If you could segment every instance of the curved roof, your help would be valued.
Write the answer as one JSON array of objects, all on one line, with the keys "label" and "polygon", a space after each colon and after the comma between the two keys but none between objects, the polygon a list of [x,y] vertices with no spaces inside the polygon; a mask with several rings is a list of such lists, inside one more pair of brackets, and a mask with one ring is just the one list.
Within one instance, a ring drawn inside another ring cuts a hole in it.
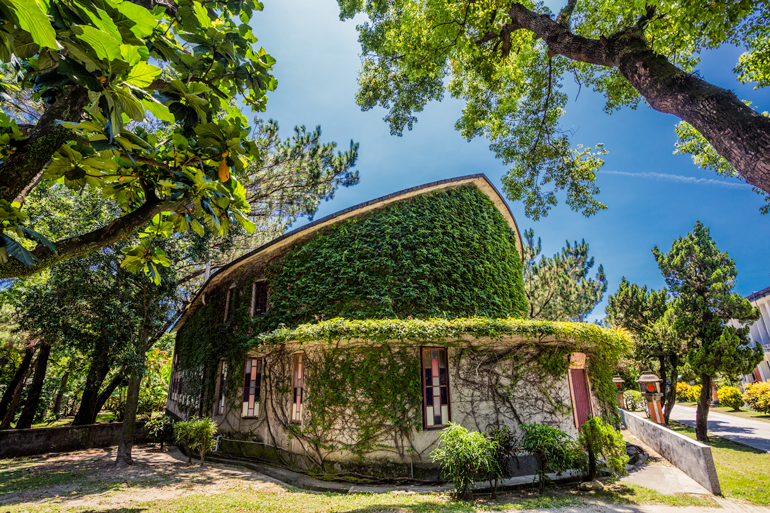
[{"label": "curved roof", "polygon": [[485,174],[473,174],[429,183],[406,189],[359,204],[329,215],[293,230],[234,260],[209,277],[171,331],[177,332],[200,305],[205,292],[217,284],[223,282],[235,270],[252,261],[267,260],[273,255],[285,251],[294,244],[309,239],[322,229],[333,224],[356,218],[369,212],[383,208],[391,204],[434,191],[469,185],[474,185],[489,198],[504,217],[516,235],[516,247],[521,258],[523,254],[523,245],[521,235],[513,215],[501,194]]}]

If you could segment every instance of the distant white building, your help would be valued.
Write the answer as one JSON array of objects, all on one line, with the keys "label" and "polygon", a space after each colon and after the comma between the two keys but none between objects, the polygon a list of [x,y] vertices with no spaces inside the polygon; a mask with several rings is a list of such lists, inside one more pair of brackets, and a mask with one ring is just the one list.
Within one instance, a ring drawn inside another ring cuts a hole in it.
[{"label": "distant white building", "polygon": [[751,327],[750,336],[754,345],[760,345],[764,350],[764,360],[757,365],[752,374],[743,377],[742,382],[747,383],[751,383],[759,381],[770,381],[770,287],[763,289],[746,297],[755,307],[759,308],[761,315],[759,319]]}]

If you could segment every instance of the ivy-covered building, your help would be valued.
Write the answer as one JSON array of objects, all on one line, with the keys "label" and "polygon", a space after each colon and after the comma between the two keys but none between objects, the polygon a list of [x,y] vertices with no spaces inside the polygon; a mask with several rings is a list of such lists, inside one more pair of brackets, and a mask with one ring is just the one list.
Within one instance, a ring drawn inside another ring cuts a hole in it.
[{"label": "ivy-covered building", "polygon": [[389,476],[429,476],[435,472],[430,457],[441,429],[451,421],[481,432],[506,425],[515,431],[521,423],[546,423],[572,434],[590,415],[615,416],[612,366],[627,341],[622,333],[583,323],[557,323],[522,319],[526,309],[522,275],[522,242],[517,224],[501,195],[484,175],[471,175],[415,187],[352,207],[290,232],[229,264],[208,279],[176,326],[177,340],[167,410],[176,417],[212,416],[224,436],[219,449],[235,456],[263,459],[310,471]]}]

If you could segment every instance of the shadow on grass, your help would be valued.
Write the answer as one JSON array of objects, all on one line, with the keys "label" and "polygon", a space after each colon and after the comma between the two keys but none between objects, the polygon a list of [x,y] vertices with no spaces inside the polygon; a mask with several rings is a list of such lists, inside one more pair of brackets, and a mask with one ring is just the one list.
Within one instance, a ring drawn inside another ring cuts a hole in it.
[{"label": "shadow on grass", "polygon": [[[115,448],[94,449],[72,453],[56,453],[38,456],[5,460],[0,461],[0,505],[10,505],[34,502],[46,502],[66,506],[67,502],[84,499],[115,490],[124,489],[139,493],[144,489],[166,486],[203,487],[212,483],[212,477],[198,471],[199,465],[188,465],[186,458],[176,451],[162,453],[155,447],[144,446],[135,448],[135,465],[119,469],[115,467]],[[221,473],[228,474],[229,470],[220,470]],[[141,511],[129,508],[123,511]]]}]

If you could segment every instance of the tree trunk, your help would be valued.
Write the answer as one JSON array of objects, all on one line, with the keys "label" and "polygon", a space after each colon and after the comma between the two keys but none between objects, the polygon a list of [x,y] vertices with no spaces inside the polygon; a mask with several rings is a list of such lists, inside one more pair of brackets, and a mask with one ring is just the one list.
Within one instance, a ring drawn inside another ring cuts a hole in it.
[{"label": "tree trunk", "polygon": [[126,371],[126,367],[122,367],[112,379],[108,385],[106,386],[98,396],[96,401],[96,405],[94,409],[94,417],[93,421],[95,422],[96,416],[113,393],[115,389],[119,386],[124,379]]},{"label": "tree trunk", "polygon": [[734,167],[747,183],[770,193],[770,118],[764,117],[746,105],[731,91],[718,87],[679,69],[662,56],[656,54],[645,46],[626,53],[620,60],[618,68],[623,75],[648,102],[653,109],[663,113],[672,114],[689,123]]},{"label": "tree trunk", "polygon": [[134,440],[135,430],[135,421],[142,376],[142,371],[135,368],[130,371],[129,378],[123,423],[123,429],[117,453],[116,466],[121,467],[134,464],[131,455]]},{"label": "tree trunk", "polygon": [[48,162],[61,145],[67,141],[74,140],[74,132],[56,123],[57,120],[71,121],[76,122],[80,121],[83,109],[89,102],[88,92],[83,86],[67,86],[60,94],[53,105],[46,110],[32,130],[28,138],[21,142],[14,153],[3,161],[0,165],[0,199],[5,199],[10,202],[19,199],[25,189],[46,166]]},{"label": "tree trunk", "polygon": [[31,369],[28,368],[28,370],[23,377],[23,379],[18,382],[7,411],[0,425],[0,430],[4,430],[10,428],[10,424],[12,423],[17,408],[20,401],[22,392]]},{"label": "tree trunk", "polygon": [[90,366],[79,409],[73,421],[72,425],[83,425],[92,424],[95,420],[97,414],[96,407],[100,388],[109,370],[109,360],[107,351],[101,351],[92,361]]},{"label": "tree trunk", "polygon": [[60,385],[54,402],[53,413],[56,417],[60,414],[62,405],[63,396],[65,392],[69,376],[69,370],[61,377]]},{"label": "tree trunk", "polygon": [[139,357],[139,364],[130,370],[121,438],[118,448],[116,460],[116,466],[121,467],[133,464],[131,453],[134,441],[136,415],[141,382],[144,372],[147,352],[154,344],[175,322],[175,316],[167,321],[164,326],[154,333],[151,338],[147,324],[149,312],[145,308],[145,324],[139,333],[138,340],[135,346]]},{"label": "tree trunk", "polygon": [[50,354],[51,346],[44,341],[40,346],[36,363],[33,380],[28,392],[27,398],[23,409],[16,425],[16,429],[26,429],[30,428],[34,420],[37,410],[43,386]]},{"label": "tree trunk", "polygon": [[36,348],[32,345],[28,345],[25,350],[25,353],[23,358],[13,377],[7,387],[0,402],[0,422],[4,419],[11,403],[16,394],[16,390],[18,386],[23,380],[27,373],[34,355]]},{"label": "tree trunk", "polygon": [[589,464],[589,468],[587,480],[589,481],[593,481],[596,479],[597,471],[597,465],[596,456],[593,447],[589,447],[588,454]]},{"label": "tree trunk", "polygon": [[672,357],[670,375],[671,373],[671,386],[665,399],[666,400],[664,408],[664,420],[667,426],[668,425],[671,413],[676,403],[676,388],[678,377],[678,357]]},{"label": "tree trunk", "polygon": [[696,437],[699,442],[708,442],[708,416],[711,400],[712,391],[711,390],[711,376],[707,374],[701,374],[701,382],[702,388],[696,412]]}]

